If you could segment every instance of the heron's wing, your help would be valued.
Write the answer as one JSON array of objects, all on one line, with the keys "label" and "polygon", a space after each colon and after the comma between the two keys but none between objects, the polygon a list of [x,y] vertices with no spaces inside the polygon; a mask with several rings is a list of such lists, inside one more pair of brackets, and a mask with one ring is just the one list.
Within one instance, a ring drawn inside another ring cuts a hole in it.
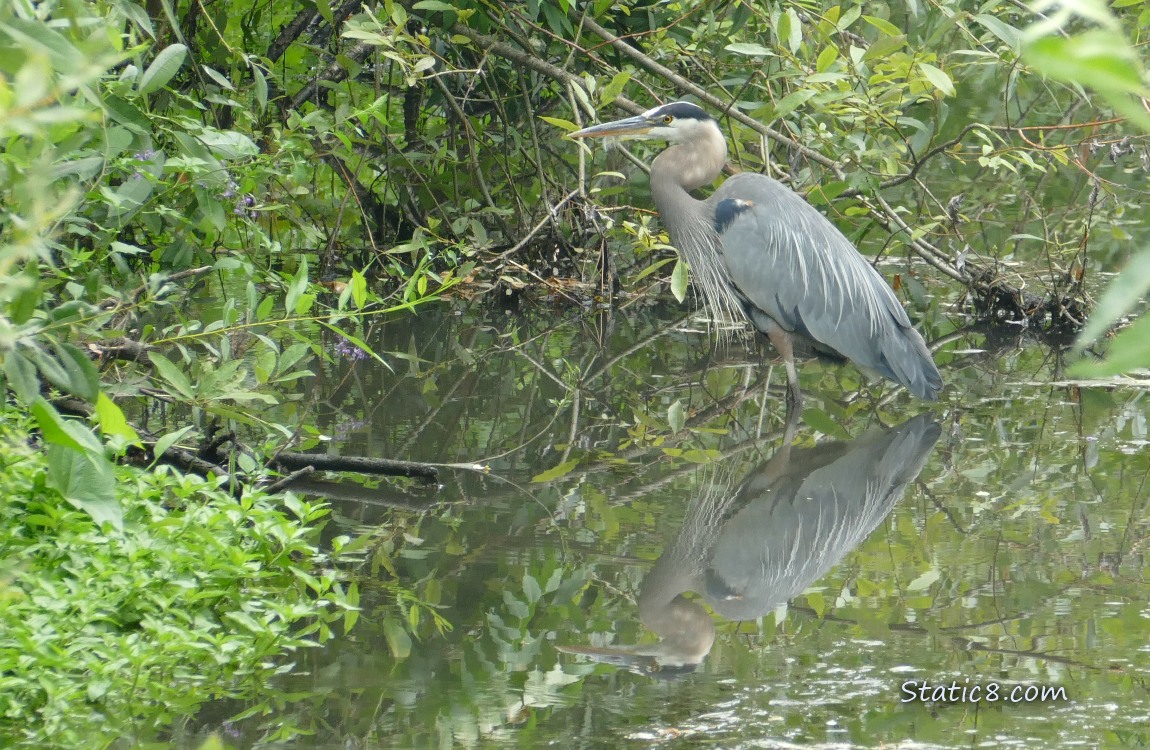
[{"label": "heron's wing", "polygon": [[935,399],[942,381],[921,336],[913,329],[904,309],[885,280],[826,218],[795,193],[774,180],[758,174],[741,174],[728,179],[708,201],[712,205],[724,256],[732,281],[749,304],[751,317],[761,329],[763,313],[784,329],[808,338],[907,387],[919,397]]}]

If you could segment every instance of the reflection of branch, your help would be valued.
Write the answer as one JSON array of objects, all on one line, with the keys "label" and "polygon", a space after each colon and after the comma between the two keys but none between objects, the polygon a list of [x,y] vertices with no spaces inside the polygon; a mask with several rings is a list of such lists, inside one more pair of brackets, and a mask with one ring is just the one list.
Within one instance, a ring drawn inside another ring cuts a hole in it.
[{"label": "reflection of branch", "polygon": [[968,650],[980,651],[990,653],[1010,655],[1044,660],[1071,666],[1098,671],[1103,671],[1104,667],[1037,650],[1007,649],[988,646],[977,641],[959,636],[951,638],[957,644]]},{"label": "reflection of branch", "polygon": [[970,534],[969,529],[964,529],[952,513],[949,508],[940,502],[925,484],[920,483],[920,488],[923,493],[931,502],[938,511],[943,513],[957,532],[965,536]]},{"label": "reflection of branch", "polygon": [[[988,646],[966,636],[946,636],[965,650],[979,651],[990,653],[1010,655],[1043,660],[1102,672],[1104,667],[1033,649],[1007,649]],[[1023,619],[1023,614],[1015,617],[997,619],[990,622],[930,630],[918,625],[906,623],[884,624],[890,631],[907,634],[929,637],[933,637],[939,631],[962,629],[975,629],[984,625]],[[814,608],[792,605],[788,605],[789,610],[799,612],[819,621],[827,621],[856,626],[862,626],[858,620],[825,613],[821,618]]]},{"label": "reflection of branch", "polygon": [[574,446],[578,435],[582,399],[581,395],[582,391],[576,388],[571,391],[572,398],[570,407],[571,417],[566,446],[561,455],[561,463],[567,461]]},{"label": "reflection of branch", "polygon": [[553,381],[565,391],[569,393],[576,392],[576,388],[564,382],[559,376],[555,374],[545,365],[526,352],[520,347],[515,347],[513,350],[533,365],[543,374]]},{"label": "reflection of branch", "polygon": [[385,483],[381,486],[372,488],[353,482],[333,482],[305,478],[292,481],[290,490],[314,496],[321,496],[329,500],[355,503],[361,505],[408,510],[425,510],[433,503],[441,503],[444,499],[437,494],[419,495],[406,492]]},{"label": "reflection of branch", "polygon": [[592,372],[585,372],[583,376],[583,383],[589,383],[593,382],[606,372],[618,362],[640,350],[690,319],[690,315],[688,314],[665,326],[661,326],[649,335],[644,337],[623,351],[607,360]]}]

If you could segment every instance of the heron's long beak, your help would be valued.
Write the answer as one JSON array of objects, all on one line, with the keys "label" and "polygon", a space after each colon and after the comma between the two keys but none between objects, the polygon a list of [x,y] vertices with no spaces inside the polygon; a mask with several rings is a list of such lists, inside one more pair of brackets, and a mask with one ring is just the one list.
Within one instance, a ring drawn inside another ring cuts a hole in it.
[{"label": "heron's long beak", "polygon": [[644,116],[640,115],[593,126],[570,133],[567,137],[574,138],[619,137],[633,137],[645,135],[650,132],[654,125],[649,119]]}]

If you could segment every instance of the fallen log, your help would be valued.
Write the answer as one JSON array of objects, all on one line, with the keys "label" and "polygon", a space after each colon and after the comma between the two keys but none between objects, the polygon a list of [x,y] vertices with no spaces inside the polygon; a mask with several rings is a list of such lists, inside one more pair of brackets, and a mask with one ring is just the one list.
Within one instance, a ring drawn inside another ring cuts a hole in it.
[{"label": "fallen log", "polygon": [[281,452],[271,460],[270,464],[292,471],[310,466],[319,471],[344,471],[360,473],[421,478],[427,480],[438,480],[438,468],[432,464],[357,456],[334,456],[323,454]]}]

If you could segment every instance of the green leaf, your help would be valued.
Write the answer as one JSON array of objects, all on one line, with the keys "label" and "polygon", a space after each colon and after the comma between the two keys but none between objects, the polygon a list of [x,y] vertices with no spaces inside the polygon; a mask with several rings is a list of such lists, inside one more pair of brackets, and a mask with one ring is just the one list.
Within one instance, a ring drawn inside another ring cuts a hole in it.
[{"label": "green leaf", "polygon": [[222,88],[228,91],[235,91],[235,88],[231,81],[221,73],[206,65],[201,65],[200,68],[207,76],[211,78]]},{"label": "green leaf", "polygon": [[609,104],[615,101],[622,92],[627,83],[631,81],[631,76],[630,72],[622,71],[613,76],[612,80],[600,89],[598,96],[601,106]]},{"label": "green leaf", "polygon": [[359,618],[359,611],[360,595],[357,581],[352,580],[348,587],[346,598],[347,608],[344,613],[344,619],[343,626],[345,634],[350,632]]},{"label": "green leaf", "polygon": [[839,56],[839,49],[833,44],[828,44],[819,55],[816,62],[816,71],[820,73],[827,71]]},{"label": "green leaf", "polygon": [[289,283],[285,299],[285,307],[286,311],[289,316],[297,314],[297,308],[302,307],[303,303],[302,297],[308,286],[308,265],[306,257],[301,257],[299,267],[296,274]]},{"label": "green leaf", "polygon": [[57,445],[76,451],[85,452],[94,448],[99,451],[99,441],[92,436],[92,442],[77,438],[68,427],[66,421],[47,400],[41,397],[37,397],[30,406],[30,412],[35,420],[44,440],[50,444]]},{"label": "green leaf", "polygon": [[1146,251],[1130,259],[1126,266],[1111,283],[1097,304],[1085,327],[1077,338],[1076,347],[1080,349],[1095,340],[1138,304],[1150,290],[1150,251]]},{"label": "green leaf", "polygon": [[398,660],[407,658],[411,651],[412,641],[402,623],[392,616],[387,616],[383,622],[384,635],[393,658]]},{"label": "green leaf", "polygon": [[36,366],[47,381],[62,391],[70,392],[70,377],[68,372],[62,364],[50,353],[38,347],[29,349],[30,359],[35,362]]},{"label": "green leaf", "polygon": [[458,12],[458,8],[451,4],[437,0],[420,0],[411,7],[415,10],[423,10],[437,12],[449,12],[453,13]]},{"label": "green leaf", "polygon": [[677,257],[667,257],[654,262],[646,267],[632,279],[631,283],[636,283],[646,277],[654,273],[667,264],[677,261]]},{"label": "green leaf", "polygon": [[1036,40],[1027,46],[1024,52],[1024,60],[1036,70],[1055,80],[1079,83],[1101,92],[1116,92],[1145,95],[1149,93],[1144,80],[1137,55],[1120,33],[1095,29],[1070,38],[1051,36]]},{"label": "green leaf", "polygon": [[549,124],[567,131],[572,132],[579,129],[579,126],[565,119],[546,116],[541,116],[538,118]]},{"label": "green leaf", "polygon": [[994,16],[979,14],[972,19],[982,25],[996,37],[1002,41],[1017,54],[1021,52],[1022,31],[1005,23]]},{"label": "green leaf", "polygon": [[187,46],[177,43],[167,47],[158,54],[140,78],[138,85],[138,92],[142,95],[147,95],[161,88],[173,78],[182,66],[187,56]]},{"label": "green leaf", "polygon": [[572,471],[579,463],[579,459],[571,459],[556,466],[535,476],[531,480],[532,483],[542,483],[552,481],[564,476]]},{"label": "green leaf", "polygon": [[868,61],[889,56],[896,51],[900,49],[906,44],[906,40],[905,36],[883,36],[870,45],[863,56],[863,61]]},{"label": "green leaf", "polygon": [[828,204],[850,187],[845,181],[835,181],[821,184],[817,186],[808,193],[807,197],[808,201],[814,205],[823,205]]},{"label": "green leaf", "polygon": [[259,148],[249,137],[241,133],[233,131],[223,131],[210,128],[205,128],[198,138],[201,143],[209,149],[214,156],[224,160],[234,160],[240,158],[255,156],[259,154]]},{"label": "green leaf", "polygon": [[142,445],[139,435],[129,423],[118,405],[101,392],[97,395],[95,410],[101,430],[104,435],[116,435],[135,445]]},{"label": "green leaf", "polygon": [[936,569],[932,569],[925,572],[916,578],[907,585],[907,592],[915,592],[927,590],[940,578],[940,572]]},{"label": "green leaf", "polygon": [[918,66],[923,75],[932,85],[946,96],[954,96],[956,92],[952,81],[948,74],[936,66],[926,63],[919,62]]},{"label": "green leaf", "polygon": [[190,381],[184,372],[164,356],[156,352],[149,352],[149,358],[164,381],[174,389],[178,395],[188,400],[194,399],[195,391]]},{"label": "green leaf", "polygon": [[845,440],[851,437],[842,426],[836,422],[824,411],[814,408],[807,407],[802,412],[802,419],[812,428],[826,435]]},{"label": "green leaf", "polygon": [[672,403],[668,409],[668,423],[671,430],[675,433],[682,431],[685,425],[685,408],[681,399],[678,399]]},{"label": "green leaf", "polygon": [[53,346],[58,362],[62,365],[68,376],[68,382],[67,391],[89,402],[95,401],[99,387],[99,373],[96,367],[87,354],[77,347],[71,344],[62,342],[54,342]]},{"label": "green leaf", "polygon": [[802,22],[796,10],[792,7],[788,7],[784,17],[790,18],[788,29],[789,33],[786,36],[786,41],[792,54],[797,54],[800,48],[802,40]]},{"label": "green leaf", "polygon": [[1115,375],[1142,368],[1150,368],[1150,314],[1144,313],[1139,319],[1119,333],[1111,342],[1103,361],[1084,360],[1077,363],[1069,369],[1068,373],[1075,377],[1095,377]]},{"label": "green leaf", "polygon": [[779,119],[787,116],[818,93],[817,89],[809,88],[795,91],[783,97],[776,105],[774,118]]},{"label": "green leaf", "polygon": [[683,303],[686,298],[688,279],[688,271],[686,262],[681,258],[679,258],[672,272],[671,279],[671,290],[673,295],[679,303]]},{"label": "green leaf", "polygon": [[263,112],[267,108],[269,87],[265,76],[259,65],[253,64],[251,70],[255,87],[255,94],[258,111]]},{"label": "green leaf", "polygon": [[866,22],[887,36],[896,37],[902,35],[902,31],[887,20],[877,17],[864,14],[863,18]]},{"label": "green leaf", "polygon": [[49,448],[47,482],[69,502],[90,515],[97,524],[110,523],[118,532],[123,530],[123,512],[116,496],[116,480],[114,466],[101,454],[77,451],[57,444]]},{"label": "green leaf", "polygon": [[759,44],[753,43],[738,42],[726,45],[723,49],[738,54],[748,56],[752,56],[775,57],[776,55],[774,51],[767,47]]},{"label": "green leaf", "polygon": [[40,394],[40,381],[37,377],[35,365],[18,351],[9,351],[5,357],[4,364],[4,371],[9,386],[20,402],[26,405],[31,404]]},{"label": "green leaf", "polygon": [[367,284],[365,276],[357,270],[353,270],[351,276],[350,282],[352,298],[357,309],[362,309],[366,303],[367,299]]},{"label": "green leaf", "polygon": [[192,424],[179,430],[172,432],[166,434],[157,439],[152,448],[153,455],[157,461],[173,446],[187,434],[195,428]]},{"label": "green leaf", "polygon": [[526,571],[523,576],[523,590],[528,603],[533,604],[541,598],[542,594],[541,588],[537,580]]}]

